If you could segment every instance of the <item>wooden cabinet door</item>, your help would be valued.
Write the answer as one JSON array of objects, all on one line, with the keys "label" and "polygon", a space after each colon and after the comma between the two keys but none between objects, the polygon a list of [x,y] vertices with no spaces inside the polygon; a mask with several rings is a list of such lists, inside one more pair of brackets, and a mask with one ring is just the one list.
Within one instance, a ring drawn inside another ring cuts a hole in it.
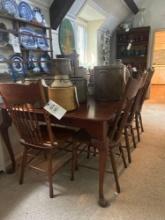
[{"label": "wooden cabinet door", "polygon": [[155,69],[155,73],[152,82],[152,84],[158,84],[162,85],[163,83],[165,86],[165,30],[160,31],[156,32],[155,33],[154,45],[153,50],[153,65]]}]

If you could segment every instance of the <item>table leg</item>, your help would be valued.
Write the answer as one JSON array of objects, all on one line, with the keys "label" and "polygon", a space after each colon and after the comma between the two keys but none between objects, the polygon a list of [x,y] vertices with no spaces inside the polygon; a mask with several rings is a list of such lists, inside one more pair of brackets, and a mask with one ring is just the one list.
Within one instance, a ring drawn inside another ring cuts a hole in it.
[{"label": "table leg", "polygon": [[1,109],[2,115],[2,122],[0,126],[0,131],[4,142],[6,146],[12,163],[12,167],[6,171],[8,172],[6,173],[14,173],[15,171],[16,165],[14,153],[12,148],[9,136],[8,130],[12,123],[12,121],[8,114],[8,113],[5,109]]},{"label": "table leg", "polygon": [[105,143],[100,143],[100,146],[98,146],[99,152],[99,205],[102,207],[107,207],[109,204],[107,200],[105,199],[104,194],[104,181],[106,166],[107,157],[108,153],[107,144]]}]

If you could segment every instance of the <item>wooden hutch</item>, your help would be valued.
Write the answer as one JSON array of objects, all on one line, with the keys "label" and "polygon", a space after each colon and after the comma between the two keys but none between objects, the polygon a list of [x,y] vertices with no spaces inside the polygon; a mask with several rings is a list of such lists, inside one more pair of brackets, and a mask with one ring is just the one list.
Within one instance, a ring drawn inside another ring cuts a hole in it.
[{"label": "wooden hutch", "polygon": [[133,67],[134,67],[138,68],[136,69],[142,71],[147,68],[147,63],[148,51],[149,41],[150,27],[141,27],[137,28],[133,28],[131,29],[127,32],[123,30],[118,30],[117,33],[116,53],[116,57],[117,59],[121,59],[123,63],[127,65],[129,64]]}]

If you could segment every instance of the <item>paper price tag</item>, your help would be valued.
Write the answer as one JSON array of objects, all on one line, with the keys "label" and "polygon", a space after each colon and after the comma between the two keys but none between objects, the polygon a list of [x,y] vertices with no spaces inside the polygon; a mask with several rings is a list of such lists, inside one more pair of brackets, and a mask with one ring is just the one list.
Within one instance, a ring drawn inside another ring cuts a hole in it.
[{"label": "paper price tag", "polygon": [[59,120],[64,116],[67,111],[66,109],[65,109],[61,106],[55,102],[51,100],[49,100],[49,101],[44,107],[45,110],[48,111],[48,112]]}]

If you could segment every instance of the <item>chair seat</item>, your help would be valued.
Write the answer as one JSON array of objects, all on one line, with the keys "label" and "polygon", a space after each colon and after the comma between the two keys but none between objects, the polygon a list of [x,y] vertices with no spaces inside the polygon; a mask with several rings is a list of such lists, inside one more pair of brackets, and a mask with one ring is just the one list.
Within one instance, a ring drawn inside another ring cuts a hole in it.
[{"label": "chair seat", "polygon": [[40,144],[38,143],[36,144],[24,142],[26,141],[23,139],[20,140],[21,144],[29,146],[33,148],[47,149],[50,148],[50,149],[55,148],[66,143],[66,142],[71,143],[73,142],[74,136],[76,136],[76,132],[78,132],[74,129],[70,129],[63,127],[52,126],[53,135],[54,135],[56,141],[52,144],[54,145],[51,144],[50,139],[48,135],[47,129],[46,125],[41,125],[40,128],[41,134],[43,141],[44,142]]}]

